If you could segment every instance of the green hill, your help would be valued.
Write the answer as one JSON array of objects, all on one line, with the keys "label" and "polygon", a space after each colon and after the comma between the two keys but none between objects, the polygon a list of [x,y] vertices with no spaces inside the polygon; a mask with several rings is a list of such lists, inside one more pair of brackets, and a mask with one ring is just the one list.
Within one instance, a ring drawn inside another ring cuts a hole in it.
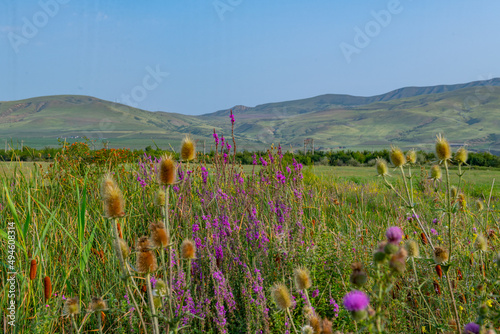
[{"label": "green hill", "polygon": [[[385,94],[369,97],[329,94],[306,99],[259,105],[255,107],[236,106],[232,108],[236,118],[235,131],[239,148],[246,149],[266,148],[271,142],[296,149],[302,148],[304,138],[313,138],[316,149],[335,149],[341,147],[355,150],[387,148],[392,144],[407,147],[431,149],[436,133],[444,133],[453,145],[467,144],[471,150],[489,150],[500,153],[500,78],[458,85],[402,88]],[[169,144],[175,149],[185,134],[190,134],[196,139],[205,140],[209,150],[213,130],[230,136],[229,109],[199,116],[192,116],[161,112],[151,112],[87,96],[63,95],[32,98],[18,101],[0,102],[0,139],[12,142],[22,139],[26,144],[35,147],[57,144],[56,139],[79,140],[84,136],[98,141],[108,141],[110,146],[140,148],[156,144],[165,149]]]}]

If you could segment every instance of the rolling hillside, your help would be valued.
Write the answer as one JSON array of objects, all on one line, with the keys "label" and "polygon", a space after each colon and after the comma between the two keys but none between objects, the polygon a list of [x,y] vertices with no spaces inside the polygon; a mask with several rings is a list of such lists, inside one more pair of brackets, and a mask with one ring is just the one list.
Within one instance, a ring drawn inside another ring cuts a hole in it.
[{"label": "rolling hillside", "polygon": [[[470,149],[500,151],[500,78],[463,84],[426,87],[406,87],[385,94],[369,97],[330,94],[299,100],[265,104],[254,107],[236,106],[232,108],[236,116],[235,131],[239,148],[246,149],[266,148],[272,142],[297,149],[303,147],[304,138],[314,138],[316,147],[322,149],[335,149],[341,147],[352,149],[371,149],[386,148],[392,144],[404,147],[417,147],[431,149],[435,134],[441,132],[455,145],[468,144]],[[190,134],[197,139],[206,140],[210,146],[213,129],[226,135],[230,135],[229,109],[199,116],[188,116],[180,114],[147,111],[87,96],[62,95],[35,98],[17,101],[0,102],[0,139],[12,141],[22,139],[28,145],[37,147],[57,144],[56,138],[64,137],[76,140],[84,136],[100,141],[109,141],[110,146],[140,148],[156,144],[165,149],[169,145],[176,148],[184,134]]]}]

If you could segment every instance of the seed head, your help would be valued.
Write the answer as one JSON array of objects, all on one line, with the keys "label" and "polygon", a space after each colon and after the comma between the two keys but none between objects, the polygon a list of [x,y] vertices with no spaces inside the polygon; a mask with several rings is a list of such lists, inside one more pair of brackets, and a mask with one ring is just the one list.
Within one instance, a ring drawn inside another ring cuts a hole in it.
[{"label": "seed head", "polygon": [[312,284],[309,272],[306,268],[296,268],[294,271],[294,279],[298,290],[304,290],[310,288]]},{"label": "seed head", "polygon": [[310,326],[308,325],[306,325],[301,328],[301,333],[304,334],[313,334],[315,333],[314,329]]},{"label": "seed head", "polygon": [[476,238],[476,240],[474,244],[475,249],[479,251],[486,252],[487,250],[488,245],[487,244],[487,240],[484,236],[480,235]]},{"label": "seed head", "polygon": [[66,300],[63,308],[63,315],[66,316],[75,315],[80,313],[79,299],[76,297],[72,298],[70,298]]},{"label": "seed head", "polygon": [[125,240],[121,238],[118,239],[118,240],[123,259],[125,259],[129,257],[130,251],[128,246]]},{"label": "seed head", "polygon": [[47,276],[45,276],[44,279],[43,283],[44,287],[44,293],[45,301],[47,301],[50,299],[52,292],[52,287],[50,278]]},{"label": "seed head", "polygon": [[162,207],[165,206],[166,199],[165,194],[165,192],[161,189],[157,191],[155,197],[155,205]]},{"label": "seed head", "polygon": [[408,151],[406,155],[406,159],[409,163],[414,164],[416,163],[417,157],[416,151],[413,149],[409,151]]},{"label": "seed head", "polygon": [[388,168],[387,163],[384,159],[380,158],[377,158],[376,161],[376,166],[377,174],[380,176],[384,176],[389,175],[388,172]]},{"label": "seed head", "polygon": [[271,295],[278,308],[282,310],[290,308],[292,306],[292,302],[290,294],[288,289],[285,285],[281,283],[276,283],[273,287],[271,291]]},{"label": "seed head", "polygon": [[430,173],[431,177],[430,178],[436,181],[441,179],[442,175],[442,173],[441,169],[439,165],[433,165],[431,168]]},{"label": "seed head", "polygon": [[359,287],[363,286],[367,281],[368,277],[366,272],[363,267],[362,263],[358,262],[351,264],[352,272],[350,278],[350,282],[355,285]]},{"label": "seed head", "polygon": [[437,137],[435,146],[436,154],[439,160],[443,161],[451,159],[451,152],[449,144],[447,140],[440,134],[438,134]]},{"label": "seed head", "polygon": [[31,260],[30,269],[30,280],[34,280],[36,276],[37,270],[37,263],[35,259],[33,259]]},{"label": "seed head", "polygon": [[408,254],[408,258],[409,257],[417,258],[419,255],[419,247],[417,243],[413,240],[407,240],[405,244],[405,248]]},{"label": "seed head", "polygon": [[194,259],[196,255],[196,247],[192,240],[186,239],[182,242],[181,247],[181,253],[183,258],[186,259]]},{"label": "seed head", "polygon": [[333,326],[332,322],[325,318],[324,318],[322,322],[322,330],[321,334],[332,334],[332,326]]},{"label": "seed head", "polygon": [[320,333],[321,331],[321,322],[319,317],[315,315],[314,315],[309,318],[309,324],[312,328],[313,329],[313,333]]},{"label": "seed head", "polygon": [[389,262],[389,267],[395,272],[399,274],[403,274],[405,270],[406,266],[404,265],[406,264],[407,252],[404,248],[400,248],[398,252],[394,255],[391,258]]},{"label": "seed head", "polygon": [[436,264],[441,264],[447,261],[449,257],[448,252],[444,249],[440,247],[436,247],[434,250],[434,260]]},{"label": "seed head", "polygon": [[195,142],[188,136],[186,136],[182,142],[181,147],[181,157],[183,161],[189,161],[194,159],[196,155],[195,150]]},{"label": "seed head", "polygon": [[124,209],[124,204],[123,195],[120,189],[110,174],[106,174],[104,178],[103,182],[101,186],[101,195],[103,199],[104,207],[105,214],[106,218],[119,218],[125,216]]},{"label": "seed head", "polygon": [[452,186],[451,188],[450,186],[451,198],[454,199],[457,197],[458,190],[455,186]]},{"label": "seed head", "polygon": [[405,156],[402,151],[398,148],[393,146],[394,147],[391,147],[390,155],[390,159],[392,163],[395,167],[399,167],[403,166],[406,162]]},{"label": "seed head", "polygon": [[174,184],[175,182],[176,167],[174,162],[171,156],[169,155],[164,155],[159,163],[158,170],[158,176],[160,184],[169,185]]},{"label": "seed head", "polygon": [[483,201],[482,201],[478,199],[477,201],[476,199],[476,207],[478,211],[482,211],[484,208],[484,206]]},{"label": "seed head", "polygon": [[465,164],[468,158],[468,153],[464,146],[458,149],[455,155],[455,161],[459,163],[460,164]]},{"label": "seed head", "polygon": [[151,241],[154,247],[163,247],[167,246],[169,242],[169,238],[166,231],[165,226],[162,222],[159,222],[155,223],[151,223],[149,227],[149,228],[151,232]]},{"label": "seed head", "polygon": [[154,254],[151,250],[149,238],[143,235],[138,241],[137,249],[138,251],[136,263],[136,268],[139,273],[143,273],[152,272],[156,271],[157,267],[157,263],[156,258]]},{"label": "seed head", "polygon": [[90,311],[93,312],[107,310],[107,305],[105,301],[100,297],[92,297],[92,300],[90,304]]}]

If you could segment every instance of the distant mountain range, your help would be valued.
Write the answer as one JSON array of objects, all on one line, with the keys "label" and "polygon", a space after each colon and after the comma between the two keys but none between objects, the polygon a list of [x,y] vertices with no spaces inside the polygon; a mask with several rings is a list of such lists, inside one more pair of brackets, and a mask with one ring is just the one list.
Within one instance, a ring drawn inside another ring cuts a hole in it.
[{"label": "distant mountain range", "polygon": [[143,148],[149,145],[165,148],[169,145],[176,149],[185,134],[190,134],[211,149],[213,128],[227,137],[232,133],[228,110],[233,109],[236,120],[234,131],[239,149],[265,149],[272,143],[295,149],[303,148],[304,139],[313,137],[315,149],[334,149],[343,148],[355,150],[389,148],[391,144],[407,148],[413,147],[431,149],[436,133],[443,133],[453,145],[468,145],[471,150],[487,150],[500,153],[500,77],[488,80],[472,82],[464,84],[401,88],[384,94],[368,97],[334,94],[327,94],[305,99],[265,104],[254,107],[239,106],[198,116],[161,112],[151,112],[87,96],[65,95],[39,97],[16,101],[0,102],[0,140],[8,140],[12,146],[22,139],[27,146],[38,147],[57,144],[56,138],[65,138],[69,141],[81,140],[84,136],[97,141],[97,147],[102,147],[101,141],[107,141],[111,147]]}]

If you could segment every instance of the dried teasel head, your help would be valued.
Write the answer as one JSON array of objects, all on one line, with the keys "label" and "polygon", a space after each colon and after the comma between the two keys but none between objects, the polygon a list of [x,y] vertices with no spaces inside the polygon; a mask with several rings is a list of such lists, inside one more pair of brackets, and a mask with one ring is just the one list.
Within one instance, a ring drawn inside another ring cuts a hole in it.
[{"label": "dried teasel head", "polygon": [[30,265],[30,280],[34,280],[36,276],[37,270],[37,263],[35,259],[32,259]]},{"label": "dried teasel head", "polygon": [[314,315],[309,318],[309,324],[313,329],[315,334],[316,333],[321,333],[321,321],[319,317],[315,315]]},{"label": "dried teasel head", "polygon": [[419,247],[417,243],[413,240],[407,240],[405,244],[405,249],[407,250],[408,256],[408,257],[412,258],[418,258],[419,256]]},{"label": "dried teasel head", "polygon": [[298,290],[304,290],[310,288],[312,284],[309,271],[305,268],[301,267],[294,269],[294,280]]},{"label": "dried teasel head", "polygon": [[460,147],[456,152],[454,160],[460,164],[465,164],[468,158],[468,153],[465,147]]},{"label": "dried teasel head", "polygon": [[181,247],[181,254],[184,259],[194,259],[196,255],[196,247],[192,240],[186,239],[182,242]]},{"label": "dried teasel head", "polygon": [[123,195],[120,189],[110,174],[106,174],[102,183],[101,188],[101,195],[103,200],[104,206],[105,216],[108,218],[119,218],[125,216],[124,209],[124,202]]},{"label": "dried teasel head", "polygon": [[126,241],[124,239],[120,238],[118,240],[123,259],[127,259],[130,254],[130,250],[128,245]]},{"label": "dried teasel head", "polygon": [[391,146],[390,157],[391,163],[396,167],[400,167],[404,165],[406,163],[406,159],[405,156],[401,150],[401,149],[398,148],[393,146],[392,148]]},{"label": "dried teasel head", "polygon": [[149,227],[149,228],[151,232],[151,241],[154,247],[165,247],[167,246],[169,242],[169,238],[166,231],[164,223],[160,222],[156,222],[158,223],[151,223]]},{"label": "dried teasel head", "polygon": [[181,146],[181,157],[183,161],[189,161],[195,159],[196,156],[195,143],[189,136],[186,136],[183,140]]},{"label": "dried teasel head", "polygon": [[144,236],[138,239],[137,248],[138,252],[136,262],[136,270],[140,273],[154,272],[157,268],[157,263],[156,258],[154,254],[151,250],[150,242],[148,237]]},{"label": "dried teasel head", "polygon": [[158,175],[159,183],[165,185],[170,185],[175,183],[176,173],[176,166],[172,156],[168,155],[164,155],[159,163],[158,170]]},{"label": "dried teasel head", "polygon": [[483,211],[484,209],[484,204],[482,200],[478,199],[477,201],[476,199],[475,205],[476,203],[476,207],[478,211]]},{"label": "dried teasel head", "polygon": [[89,307],[90,311],[93,312],[107,310],[107,303],[100,297],[92,297],[92,300]]},{"label": "dried teasel head", "polygon": [[475,249],[482,252],[486,252],[488,247],[487,239],[484,236],[480,235],[476,238],[474,245]]},{"label": "dried teasel head", "polygon": [[442,172],[440,166],[436,164],[431,167],[430,174],[430,179],[432,179],[435,181],[437,181],[441,179],[442,177]]},{"label": "dried teasel head", "polygon": [[441,264],[447,261],[448,261],[449,255],[447,251],[444,248],[440,247],[436,247],[434,250],[434,260],[436,264]]},{"label": "dried teasel head", "polygon": [[376,161],[376,165],[377,175],[380,176],[385,176],[389,175],[388,170],[387,162],[385,160],[381,158],[377,158]]},{"label": "dried teasel head", "polygon": [[52,287],[50,278],[47,276],[45,276],[43,281],[44,289],[44,293],[45,301],[48,301],[50,298],[52,294]]},{"label": "dried teasel head", "polygon": [[79,299],[76,297],[72,298],[70,298],[66,300],[63,308],[63,315],[66,316],[70,316],[75,315],[80,313],[80,310]]},{"label": "dried teasel head", "polygon": [[322,330],[321,334],[332,334],[333,332],[333,328],[332,330],[333,325],[331,321],[325,318],[322,321]]},{"label": "dried teasel head", "polygon": [[412,149],[408,151],[406,155],[406,159],[409,163],[414,164],[416,163],[417,159],[417,155],[415,150],[413,149]]},{"label": "dried teasel head", "polygon": [[292,300],[288,289],[285,285],[281,283],[277,283],[272,287],[271,294],[272,298],[278,307],[278,308],[282,310],[290,308],[292,305]]},{"label": "dried teasel head", "polygon": [[442,161],[450,160],[451,158],[451,151],[450,146],[447,140],[440,134],[439,133],[436,137],[436,142],[435,146],[436,154],[439,160]]}]

